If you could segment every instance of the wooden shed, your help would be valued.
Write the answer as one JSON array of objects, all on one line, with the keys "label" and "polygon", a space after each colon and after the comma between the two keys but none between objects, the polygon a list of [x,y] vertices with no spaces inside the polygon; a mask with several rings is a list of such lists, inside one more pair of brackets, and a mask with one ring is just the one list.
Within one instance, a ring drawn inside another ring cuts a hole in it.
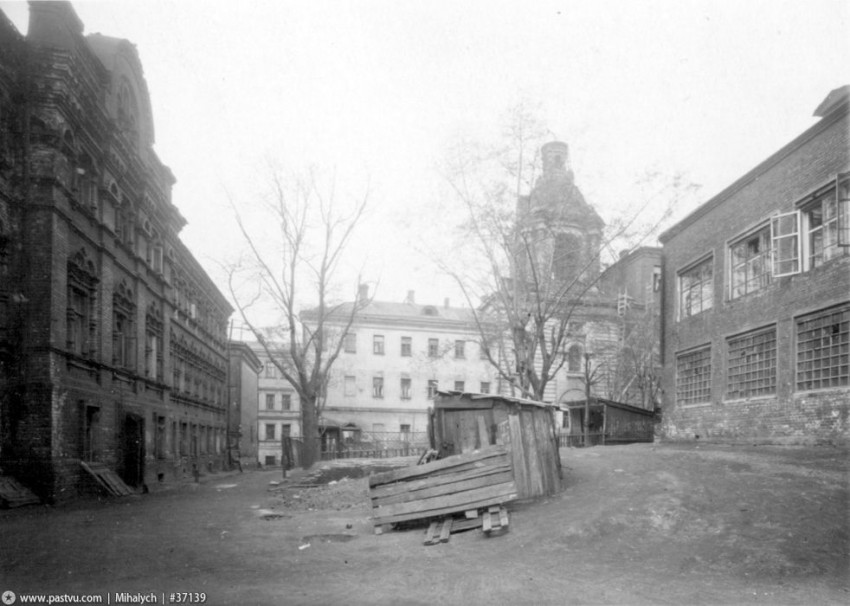
[{"label": "wooden shed", "polygon": [[[592,398],[589,408],[590,416],[588,445],[621,444],[639,442],[652,442],[654,438],[656,412],[623,403],[601,398]],[[565,424],[568,429],[569,443],[561,445],[579,446],[584,445],[583,427],[585,410],[584,401],[567,404],[565,412]]]},{"label": "wooden shed", "polygon": [[505,445],[509,449],[518,498],[529,498],[555,494],[561,489],[561,469],[554,412],[554,406],[539,402],[495,395],[438,391],[429,418],[429,432],[432,447],[443,457],[465,453],[495,444]]}]

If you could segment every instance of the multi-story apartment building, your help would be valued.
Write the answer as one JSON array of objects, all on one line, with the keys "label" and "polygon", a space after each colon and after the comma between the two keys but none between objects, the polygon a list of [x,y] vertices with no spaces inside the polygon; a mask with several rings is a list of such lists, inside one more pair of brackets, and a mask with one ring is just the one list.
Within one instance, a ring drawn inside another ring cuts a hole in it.
[{"label": "multi-story apartment building", "polygon": [[282,463],[282,446],[284,437],[301,438],[301,409],[298,394],[292,386],[281,374],[276,365],[272,362],[264,348],[259,343],[252,343],[251,347],[260,361],[261,367],[256,405],[256,424],[251,429],[248,438],[257,443],[257,461],[263,465],[278,465]]},{"label": "multi-story apartment building", "polygon": [[849,85],[832,91],[814,112],[819,121],[663,234],[665,265],[663,283],[664,436],[674,439],[687,438],[781,442],[846,441],[850,436],[850,196]]},{"label": "multi-story apartment building", "polygon": [[127,484],[137,487],[223,465],[227,361],[225,326],[231,307],[178,237],[186,222],[170,198],[175,178],[153,150],[154,129],[149,96],[136,48],[128,41],[97,34],[83,36],[83,25],[68,2],[31,2],[29,32],[24,38],[4,17],[0,23],[0,301],[0,467],[17,476],[41,496],[55,501],[72,498],[86,482],[80,461],[98,462],[117,472]]},{"label": "multi-story apartment building", "polygon": [[[414,434],[427,432],[429,406],[438,389],[497,394],[496,374],[481,354],[480,341],[470,310],[448,306],[448,300],[441,306],[416,303],[412,290],[403,303],[369,301],[357,314],[353,325],[345,336],[341,354],[332,368],[320,425],[342,439],[355,432],[382,434]],[[315,319],[311,311],[304,311],[301,319],[308,325]],[[361,300],[368,300],[368,287],[363,285],[360,294]],[[342,308],[338,317],[347,317],[346,310]]]}]

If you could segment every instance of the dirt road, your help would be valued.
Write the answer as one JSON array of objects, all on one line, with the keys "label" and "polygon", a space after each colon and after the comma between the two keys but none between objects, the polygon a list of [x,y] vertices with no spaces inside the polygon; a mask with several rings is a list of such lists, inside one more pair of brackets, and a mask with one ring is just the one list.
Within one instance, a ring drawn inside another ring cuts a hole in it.
[{"label": "dirt road", "polygon": [[[509,533],[487,538],[479,530],[452,535],[449,543],[424,547],[420,529],[374,536],[370,522],[365,479],[348,479],[326,487],[274,489],[268,483],[279,479],[280,471],[207,476],[202,483],[123,500],[81,502],[58,510],[42,507],[0,512],[0,590],[77,595],[95,593],[114,603],[115,592],[154,592],[160,602],[172,592],[204,592],[209,604],[842,604],[850,602],[850,505],[847,451],[823,448],[633,445],[561,450],[567,487],[561,494],[541,501],[513,505]],[[354,474],[338,470],[337,479]]]}]

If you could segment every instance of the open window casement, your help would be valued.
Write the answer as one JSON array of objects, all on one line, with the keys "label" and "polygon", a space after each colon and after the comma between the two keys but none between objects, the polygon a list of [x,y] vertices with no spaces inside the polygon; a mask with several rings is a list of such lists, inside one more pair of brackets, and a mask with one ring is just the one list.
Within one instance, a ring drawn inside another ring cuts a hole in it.
[{"label": "open window casement", "polygon": [[799,273],[801,269],[801,256],[802,256],[800,231],[801,219],[799,210],[777,215],[771,219],[771,239],[773,255],[773,277],[780,277]]},{"label": "open window casement", "polygon": [[837,216],[838,224],[837,245],[843,247],[850,247],[850,173],[844,173],[838,175],[836,179],[837,205]]}]

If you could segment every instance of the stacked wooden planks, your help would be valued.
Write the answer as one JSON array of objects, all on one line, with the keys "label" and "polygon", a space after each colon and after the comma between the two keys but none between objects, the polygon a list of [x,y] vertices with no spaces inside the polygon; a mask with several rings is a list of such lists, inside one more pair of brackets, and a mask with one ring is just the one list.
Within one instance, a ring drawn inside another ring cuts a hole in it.
[{"label": "stacked wooden planks", "polygon": [[510,454],[504,446],[499,445],[441,459],[427,464],[413,466],[372,475],[369,479],[370,495],[373,508],[372,517],[376,528],[395,523],[437,517],[499,505],[517,499],[517,493]]},{"label": "stacked wooden planks", "polygon": [[17,507],[32,504],[36,504],[40,503],[40,499],[28,489],[17,481],[15,478],[7,476],[0,476],[0,505],[7,508]]},{"label": "stacked wooden planks", "polygon": [[435,545],[449,542],[450,535],[459,532],[481,528],[486,536],[490,536],[493,531],[507,531],[509,523],[509,515],[507,509],[503,506],[491,506],[478,515],[477,511],[470,511],[466,517],[448,516],[441,520],[433,520],[426,531],[423,543],[427,545]]},{"label": "stacked wooden planks", "polygon": [[117,496],[125,496],[134,494],[134,491],[124,483],[116,473],[101,463],[96,463],[92,462],[88,463],[81,461],[81,465],[96,481],[100,486],[110,494]]}]

